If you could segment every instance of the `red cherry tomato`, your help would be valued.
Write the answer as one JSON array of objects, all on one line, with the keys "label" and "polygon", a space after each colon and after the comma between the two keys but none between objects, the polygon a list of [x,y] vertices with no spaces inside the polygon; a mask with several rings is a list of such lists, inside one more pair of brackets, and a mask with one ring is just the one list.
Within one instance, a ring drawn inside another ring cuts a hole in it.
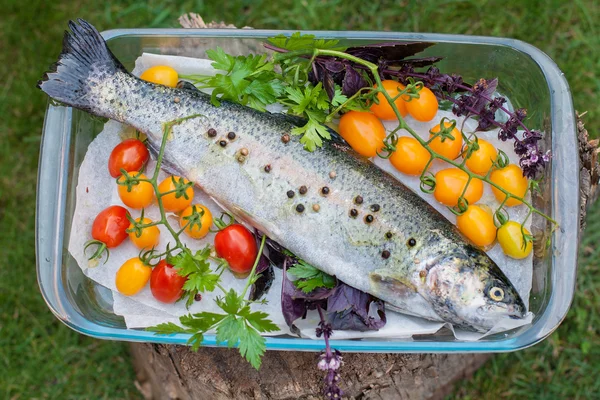
[{"label": "red cherry tomato", "polygon": [[126,232],[131,222],[127,219],[128,211],[123,207],[115,205],[107,208],[100,212],[95,219],[92,226],[92,235],[93,239],[103,242],[107,248],[112,248],[116,247],[122,243],[129,234]]},{"label": "red cherry tomato", "polygon": [[109,158],[108,165],[109,172],[112,177],[116,178],[121,175],[121,169],[125,169],[126,172],[140,171],[149,158],[149,152],[145,145],[140,140],[131,138],[125,140],[116,146],[112,151]]},{"label": "red cherry tomato", "polygon": [[173,265],[167,263],[166,260],[161,260],[153,269],[150,278],[150,288],[153,295],[157,300],[166,303],[174,303],[180,298],[183,293],[183,286],[187,280],[187,278],[180,276],[174,268]]},{"label": "red cherry tomato", "polygon": [[250,273],[257,255],[258,251],[255,238],[249,230],[240,224],[234,224],[226,227],[219,231],[215,236],[215,249],[218,256],[224,259],[228,262],[231,271],[237,278],[244,278]]}]

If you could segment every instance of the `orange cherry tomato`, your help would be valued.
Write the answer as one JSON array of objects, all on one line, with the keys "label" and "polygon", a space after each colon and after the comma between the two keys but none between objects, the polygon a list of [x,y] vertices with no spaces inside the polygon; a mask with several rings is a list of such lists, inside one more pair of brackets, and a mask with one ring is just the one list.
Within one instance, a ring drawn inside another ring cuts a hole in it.
[{"label": "orange cherry tomato", "polygon": [[496,240],[496,227],[491,213],[482,207],[475,205],[469,205],[467,210],[461,215],[457,216],[457,227],[460,231],[462,233],[475,244],[479,246],[484,247],[491,245]]},{"label": "orange cherry tomato", "polygon": [[[525,246],[523,235],[521,231],[521,225],[515,221],[508,221],[499,228],[497,234],[498,241],[504,252],[509,257],[517,259],[522,259],[527,257],[531,253],[533,246],[532,240],[529,240]],[[531,235],[527,229],[523,228],[523,232],[527,235]]]},{"label": "orange cherry tomato", "polygon": [[146,70],[141,74],[140,79],[170,87],[176,87],[178,82],[178,75],[175,69],[171,67],[167,66],[155,66]]},{"label": "orange cherry tomato", "polygon": [[[520,167],[514,164],[508,164],[506,167],[492,171],[490,175],[490,180],[512,194],[521,197],[525,195],[528,186],[528,182],[527,178],[523,176],[523,173]],[[493,186],[492,185],[492,190],[497,200],[501,202],[505,199],[506,195],[501,191]],[[506,206],[514,206],[519,205],[523,202],[511,197],[505,203]]]},{"label": "orange cherry tomato", "polygon": [[[434,196],[439,202],[448,206],[456,206],[461,195],[468,181],[468,174],[457,168],[450,168],[439,171],[435,175],[436,183],[434,191]],[[475,178],[471,180],[465,192],[464,197],[468,202],[469,205],[476,203],[481,197],[483,193],[483,184],[481,180]]]},{"label": "orange cherry tomato", "polygon": [[[373,103],[370,108],[370,111],[377,117],[384,120],[397,120],[397,117],[392,107],[385,97],[383,93],[379,92],[377,98],[380,104]],[[405,88],[405,85],[393,80],[385,80],[381,83],[389,96],[393,98],[397,96],[399,92]],[[403,118],[408,114],[406,107],[406,101],[401,98],[397,98],[394,103]],[[377,89],[377,84],[373,86]]]},{"label": "orange cherry tomato", "polygon": [[384,126],[381,122],[374,114],[368,112],[350,111],[341,117],[339,125],[339,133],[349,144],[356,152],[366,157],[372,157],[376,156],[377,152],[382,150],[384,146],[383,141],[386,135]]},{"label": "orange cherry tomato", "polygon": [[118,291],[124,295],[129,296],[135,295],[141,290],[142,290],[149,280],[152,272],[152,268],[146,265],[137,257],[128,260],[120,267],[116,274],[115,283]]},{"label": "orange cherry tomato", "polygon": [[[430,144],[431,149],[437,153],[452,160],[456,159],[460,154],[462,147],[463,141],[461,132],[456,127],[450,132],[454,139],[452,139],[447,137],[443,138],[439,136],[432,140]],[[440,132],[441,126],[439,124],[432,128],[430,138],[434,136],[435,134]],[[452,123],[445,122],[445,127],[450,127]]]},{"label": "orange cherry tomato", "polygon": [[419,93],[420,97],[418,98],[413,98],[405,104],[408,112],[415,120],[423,122],[431,121],[437,113],[438,109],[438,100],[430,89],[424,86]]},{"label": "orange cherry tomato", "polygon": [[[178,197],[176,192],[171,193],[161,196],[161,200],[166,211],[175,212],[181,211],[190,206],[194,197],[194,191],[192,186],[191,186],[185,190],[185,197],[183,194]],[[159,193],[166,193],[175,190],[176,186],[174,182],[186,184],[189,182],[187,179],[176,176],[169,176],[160,183],[158,187]]]},{"label": "orange cherry tomato", "polygon": [[482,139],[478,139],[479,149],[475,150],[469,157],[466,161],[466,165],[468,169],[477,174],[485,176],[489,170],[492,166],[497,157],[498,153],[496,149],[493,145],[486,141]]},{"label": "orange cherry tomato", "polygon": [[395,152],[393,152],[389,159],[392,165],[399,171],[405,174],[412,175],[419,175],[422,173],[430,159],[430,154],[414,137],[400,137],[397,143]]},{"label": "orange cherry tomato", "polygon": [[[140,182],[131,186],[131,190],[128,190],[128,185],[118,185],[118,193],[121,200],[126,206],[136,209],[141,209],[151,205],[154,197],[154,190],[152,184],[148,182]],[[142,179],[147,179],[145,175],[133,170],[129,175],[135,177]],[[126,177],[122,176],[118,180],[118,182],[124,182]]]},{"label": "orange cherry tomato", "polygon": [[[131,229],[135,228],[133,224],[129,224],[129,229],[133,231],[129,231],[129,237],[132,242],[137,248],[142,249],[150,249],[154,247],[159,243],[160,235],[160,231],[157,225],[144,228],[140,230],[140,236],[138,236],[136,231]],[[144,225],[152,223],[153,221],[145,217],[142,222]],[[135,221],[139,223],[142,218],[137,218]]]},{"label": "orange cherry tomato", "polygon": [[[184,232],[189,236],[196,239],[200,239],[207,235],[212,224],[213,220],[212,214],[208,208],[198,204],[187,207],[181,214],[179,222],[182,229],[185,227]],[[194,209],[199,214],[201,214],[199,221],[195,220],[192,221],[190,217],[194,213]]]}]

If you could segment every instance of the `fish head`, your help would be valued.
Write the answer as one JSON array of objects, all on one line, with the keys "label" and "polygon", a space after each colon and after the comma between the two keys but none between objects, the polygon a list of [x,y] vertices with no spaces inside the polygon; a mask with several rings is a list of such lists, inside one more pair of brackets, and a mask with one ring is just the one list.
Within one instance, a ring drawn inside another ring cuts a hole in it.
[{"label": "fish head", "polygon": [[468,244],[462,251],[453,251],[437,257],[426,265],[426,275],[423,280],[425,291],[437,314],[445,320],[450,321],[456,326],[482,332],[488,331],[501,319],[509,317],[515,319],[523,318],[526,313],[526,308],[518,292],[497,265],[482,251]]}]

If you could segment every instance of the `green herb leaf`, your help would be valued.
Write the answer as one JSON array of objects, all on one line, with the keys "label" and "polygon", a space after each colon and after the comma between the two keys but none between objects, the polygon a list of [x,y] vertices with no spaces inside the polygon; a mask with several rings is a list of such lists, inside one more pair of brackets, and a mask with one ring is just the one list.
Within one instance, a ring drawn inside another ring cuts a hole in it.
[{"label": "green herb leaf", "polygon": [[254,328],[260,332],[272,332],[280,330],[273,322],[268,319],[268,314],[260,311],[252,312],[251,311],[249,306],[245,306],[240,310],[241,311],[237,314],[246,319],[247,322],[251,324]]},{"label": "green herb leaf", "polygon": [[172,335],[178,333],[186,333],[187,331],[186,329],[177,325],[173,323],[169,322],[170,323],[162,323],[155,326],[146,328],[146,330],[152,331],[160,335]]},{"label": "green herb leaf", "polygon": [[269,42],[278,47],[292,51],[316,49],[328,49],[343,50],[346,48],[338,46],[339,40],[316,39],[314,35],[305,34],[305,36],[299,32],[296,32],[289,37],[282,34],[268,39]]},{"label": "green herb leaf", "polygon": [[234,315],[227,315],[221,322],[217,327],[216,334],[216,338],[217,342],[222,343],[226,343],[229,348],[237,345],[243,332],[246,328],[242,319],[238,318]]},{"label": "green herb leaf", "polygon": [[217,69],[226,71],[225,75],[220,73],[211,77],[201,76],[189,76],[192,80],[202,88],[213,88],[211,99],[214,105],[219,106],[221,100],[228,100],[260,110],[265,111],[266,105],[275,103],[277,99],[283,92],[283,79],[281,75],[274,72],[274,63],[267,60],[267,55],[252,55],[234,57],[225,53],[220,47],[215,50],[207,50],[207,56],[213,61],[212,66]]},{"label": "green herb leaf", "polygon": [[173,265],[179,275],[188,278],[183,287],[186,292],[212,292],[215,288],[220,278],[217,274],[213,273],[211,269],[208,260],[210,253],[209,247],[197,251],[193,256],[187,251],[182,251],[173,257],[169,258],[169,262]]},{"label": "green herb leaf", "polygon": [[236,293],[234,289],[230,289],[227,293],[224,299],[219,297],[216,300],[217,305],[227,313],[230,314],[235,314],[239,311],[242,306],[244,299],[240,298],[238,294]]},{"label": "green herb leaf", "polygon": [[214,61],[211,65],[218,70],[228,71],[228,72],[232,70],[235,63],[234,57],[224,52],[222,48],[218,47],[215,49],[210,49],[206,51],[207,56]]},{"label": "green herb leaf", "polygon": [[298,260],[297,264],[291,267],[286,271],[297,278],[297,280],[293,281],[294,285],[305,293],[309,293],[320,287],[329,288],[335,287],[336,282],[335,278],[319,270],[302,260]]},{"label": "green herb leaf", "polygon": [[261,367],[262,357],[266,349],[266,340],[254,329],[246,326],[240,338],[239,347],[239,353],[257,370]]}]

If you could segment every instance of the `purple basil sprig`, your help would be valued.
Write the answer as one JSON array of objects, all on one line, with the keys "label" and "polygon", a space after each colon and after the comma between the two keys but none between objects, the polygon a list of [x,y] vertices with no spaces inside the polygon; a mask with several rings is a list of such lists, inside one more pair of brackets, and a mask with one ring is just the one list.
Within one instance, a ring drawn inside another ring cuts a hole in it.
[{"label": "purple basil sprig", "polygon": [[316,366],[323,371],[327,371],[324,381],[323,393],[326,399],[341,399],[343,392],[339,386],[340,376],[338,372],[343,363],[341,353],[337,350],[330,347],[329,340],[333,333],[333,328],[326,320],[322,310],[320,306],[316,306],[320,317],[320,321],[316,330],[316,336],[319,337],[323,336],[325,343],[325,351],[319,356],[319,360]]}]

